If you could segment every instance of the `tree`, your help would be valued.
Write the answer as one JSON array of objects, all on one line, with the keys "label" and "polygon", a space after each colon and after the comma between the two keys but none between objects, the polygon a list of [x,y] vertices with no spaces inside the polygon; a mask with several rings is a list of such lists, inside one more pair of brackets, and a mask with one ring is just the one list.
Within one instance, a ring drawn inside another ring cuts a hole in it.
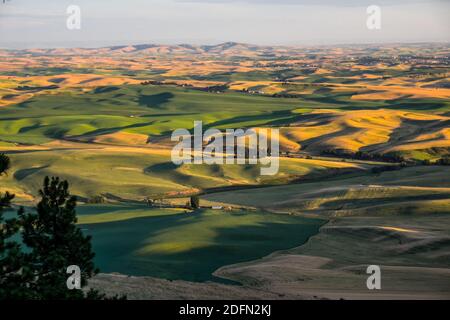
[{"label": "tree", "polygon": [[449,156],[446,156],[441,158],[436,162],[438,165],[446,166],[450,165],[450,158]]},{"label": "tree", "polygon": [[[15,195],[8,192],[3,193],[5,194],[0,194],[0,299],[16,299],[27,298],[24,290],[25,286],[23,279],[26,275],[26,272],[22,272],[24,260],[24,256],[22,252],[20,244],[13,240],[13,236],[16,235],[19,230],[19,224],[17,219],[13,218],[9,219],[5,219],[3,215],[5,208],[9,207]],[[10,168],[10,158],[4,154],[0,154],[0,176],[5,175]]]},{"label": "tree", "polygon": [[196,209],[198,209],[200,206],[200,200],[198,196],[191,196],[190,199],[190,204],[191,208]]},{"label": "tree", "polygon": [[21,224],[23,229],[22,234],[23,242],[30,251],[26,256],[26,266],[27,272],[32,274],[33,278],[28,284],[28,291],[33,299],[84,299],[88,298],[96,299],[105,297],[92,290],[86,293],[82,290],[68,290],[66,282],[68,277],[67,268],[72,265],[78,266],[81,271],[81,288],[87,284],[87,280],[98,272],[93,263],[94,254],[91,245],[91,237],[83,234],[81,230],[76,224],[76,198],[69,193],[69,185],[67,181],[61,181],[56,177],[50,179],[46,177],[44,181],[43,189],[39,192],[42,199],[38,204],[36,213],[30,213],[20,212]]},{"label": "tree", "polygon": [[1,153],[0,156],[0,176],[6,174],[7,172],[10,168],[10,160],[8,156],[3,153]]},{"label": "tree", "polygon": [[[3,193],[5,194],[0,194],[0,254],[2,254],[4,250],[4,243],[7,237],[7,232],[3,216],[3,212],[4,208],[10,207],[10,204],[14,197],[14,195],[7,192]],[[9,157],[2,153],[0,156],[0,176],[5,175],[10,167],[10,161]],[[0,271],[1,272],[3,268]]]},{"label": "tree", "polygon": [[[14,195],[6,191],[4,194],[0,194],[0,224],[2,221],[2,213],[3,209],[10,206],[10,204],[14,197]],[[2,153],[0,155],[0,176],[7,174],[7,172],[10,168],[10,160],[8,156]]]},{"label": "tree", "polygon": [[[14,195],[7,192],[0,195],[0,300],[37,299],[41,300],[50,299],[103,299],[106,297],[96,291],[71,290],[67,289],[67,266],[76,265],[81,269],[81,288],[87,284],[87,280],[98,272],[92,260],[94,256],[90,242],[91,238],[83,234],[76,224],[76,198],[70,195],[68,181],[60,181],[58,177],[50,179],[45,177],[43,189],[39,191],[42,198],[38,205],[36,213],[26,213],[22,207],[18,213],[18,218],[4,219],[3,212],[4,208],[9,207]],[[10,167],[10,160],[8,156],[0,153],[0,176],[4,175]],[[21,232],[22,242],[26,249],[22,250],[22,245],[13,239]]]}]

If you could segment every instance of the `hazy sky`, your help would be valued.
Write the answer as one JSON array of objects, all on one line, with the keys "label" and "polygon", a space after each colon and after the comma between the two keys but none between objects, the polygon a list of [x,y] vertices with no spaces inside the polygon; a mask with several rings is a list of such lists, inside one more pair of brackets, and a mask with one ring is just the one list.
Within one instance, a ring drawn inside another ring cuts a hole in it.
[{"label": "hazy sky", "polygon": [[[282,44],[293,45],[398,42],[450,41],[450,0],[262,0],[68,0],[9,0],[4,4],[0,2],[0,47],[10,48],[19,47],[99,46],[117,44],[156,43],[179,43],[210,44],[228,41],[243,42],[257,44]],[[367,13],[366,8],[370,5],[379,5],[382,10],[382,30],[368,30],[366,26]],[[66,10],[69,5],[78,5],[81,9],[81,30],[68,30],[66,26]]]}]

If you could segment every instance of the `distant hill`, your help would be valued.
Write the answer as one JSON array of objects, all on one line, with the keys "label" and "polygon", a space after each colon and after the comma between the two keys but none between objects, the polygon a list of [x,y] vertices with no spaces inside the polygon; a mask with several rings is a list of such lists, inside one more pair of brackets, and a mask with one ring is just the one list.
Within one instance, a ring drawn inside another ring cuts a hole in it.
[{"label": "distant hill", "polygon": [[189,44],[171,45],[146,44],[111,46],[98,48],[62,48],[40,49],[8,50],[0,50],[0,54],[17,53],[21,54],[44,55],[81,55],[104,54],[189,54],[220,54],[247,55],[251,52],[263,52],[267,50],[275,49],[275,47],[253,45],[233,42],[227,42],[215,45],[193,45]]}]

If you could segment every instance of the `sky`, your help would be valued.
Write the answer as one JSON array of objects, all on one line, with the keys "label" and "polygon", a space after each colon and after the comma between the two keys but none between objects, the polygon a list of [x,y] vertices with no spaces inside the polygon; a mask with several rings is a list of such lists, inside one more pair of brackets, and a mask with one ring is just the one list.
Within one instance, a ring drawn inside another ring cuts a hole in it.
[{"label": "sky", "polygon": [[[450,0],[6,0],[6,4],[0,1],[0,48],[61,47],[92,47],[148,43],[169,44],[189,43],[194,44],[214,44],[230,41],[264,45],[320,45],[372,43],[450,42]],[[369,30],[366,25],[368,15],[366,11],[369,5],[378,5],[381,10],[381,30]],[[68,18],[67,9],[71,5],[78,5],[81,11],[81,30],[68,30],[66,22]]]}]

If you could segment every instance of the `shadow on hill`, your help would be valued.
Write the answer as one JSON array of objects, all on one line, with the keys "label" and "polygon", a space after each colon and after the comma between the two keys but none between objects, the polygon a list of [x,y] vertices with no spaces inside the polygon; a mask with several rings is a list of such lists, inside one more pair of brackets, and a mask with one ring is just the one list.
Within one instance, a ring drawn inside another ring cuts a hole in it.
[{"label": "shadow on hill", "polygon": [[16,180],[20,181],[26,178],[31,175],[49,167],[49,165],[45,165],[45,166],[31,168],[21,169],[16,171],[13,176]]},{"label": "shadow on hill", "polygon": [[107,93],[119,90],[120,89],[119,87],[111,86],[107,86],[103,87],[97,87],[94,91],[93,90],[94,94]]},{"label": "shadow on hill", "polygon": [[54,127],[50,127],[44,131],[44,136],[49,138],[56,139],[60,139],[64,138],[69,130],[70,129],[64,128]]},{"label": "shadow on hill", "polygon": [[[218,280],[211,274],[217,269],[222,266],[261,258],[275,251],[299,246],[306,242],[309,237],[317,233],[323,222],[322,220],[297,217],[279,217],[275,216],[272,222],[261,214],[243,212],[235,213],[223,213],[225,219],[230,219],[226,228],[222,222],[216,222],[220,217],[219,213],[215,216],[200,211],[189,214],[180,214],[132,219],[123,221],[85,225],[88,233],[93,236],[93,246],[96,253],[96,262],[103,272],[119,272],[124,274],[142,276],[150,276],[174,280],[201,281],[211,281]],[[232,217],[236,215],[242,215],[242,220]],[[165,238],[164,236],[173,234],[174,237]],[[193,235],[186,238],[186,234]]]},{"label": "shadow on hill", "polygon": [[436,100],[428,99],[412,99],[398,98],[400,99],[388,101],[390,103],[382,107],[388,109],[411,111],[412,110],[421,111],[436,111],[440,109],[447,107],[447,103]]},{"label": "shadow on hill", "polygon": [[250,122],[254,123],[250,126],[254,127],[264,125],[279,125],[282,123],[290,123],[295,121],[299,116],[299,115],[292,114],[291,110],[281,110],[277,111],[274,111],[270,113],[260,113],[251,115],[239,116],[227,119],[221,120],[215,122],[210,124],[204,125],[205,130],[211,128],[215,128],[221,126],[238,125],[241,123]]},{"label": "shadow on hill", "polygon": [[[305,140],[302,143],[303,147],[302,150],[306,150],[310,151],[315,149],[321,151],[325,150],[329,148],[337,148],[335,145],[329,144],[328,140],[342,137],[343,138],[352,135],[361,131],[361,128],[352,127],[347,125],[343,125],[343,128],[338,131],[329,133],[316,137]],[[342,149],[341,147],[337,149]]]},{"label": "shadow on hill", "polygon": [[[309,102],[314,102],[323,104],[327,108],[331,108],[335,107],[341,110],[350,111],[356,110],[371,109],[377,110],[382,109],[427,112],[433,112],[441,110],[446,112],[447,103],[441,99],[414,99],[406,97],[402,97],[397,99],[385,100],[352,100],[351,98],[354,93],[343,92],[345,93],[333,94],[315,93],[302,95],[302,99]],[[365,91],[360,93],[369,93],[373,91]]]},{"label": "shadow on hill", "polygon": [[124,210],[130,211],[137,210],[148,209],[147,205],[141,202],[132,203],[126,202],[127,203],[113,204],[96,204],[78,205],[76,209],[77,216],[92,215],[99,215],[117,212],[120,211],[126,211]]},{"label": "shadow on hill", "polygon": [[163,109],[163,105],[169,102],[174,98],[174,94],[169,92],[162,92],[164,93],[160,93],[152,95],[142,95],[144,94],[139,95],[138,101],[139,105],[141,105],[145,106],[149,108],[158,109]]},{"label": "shadow on hill", "polygon": [[108,128],[103,128],[91,131],[79,136],[70,137],[75,139],[83,137],[93,137],[101,135],[110,134],[122,131],[128,129],[130,129],[144,127],[151,125],[155,122],[153,121],[150,122],[138,123],[125,126]]},{"label": "shadow on hill", "polygon": [[[176,165],[172,162],[166,162],[164,163],[156,164],[148,167],[144,169],[144,173],[151,176],[155,176],[165,178],[172,181],[175,181],[176,183],[188,186],[200,187],[205,183],[204,178],[200,176],[190,175],[189,172],[185,172],[179,171],[185,166],[190,166],[188,165]],[[207,168],[216,173],[216,176],[223,176],[224,175],[221,167],[217,165],[212,165]]]},{"label": "shadow on hill", "polygon": [[326,104],[329,109],[332,105],[338,106],[339,109],[347,110],[348,109],[353,108],[357,110],[365,108],[361,106],[349,106],[349,104],[352,104],[351,95],[352,97],[353,93],[344,92],[332,94],[332,95],[328,94],[326,88],[321,88],[316,90],[313,94],[304,95],[301,97],[305,100]]},{"label": "shadow on hill", "polygon": [[84,80],[78,83],[81,85],[82,84],[86,84],[91,82],[100,81],[98,80],[103,80],[103,77],[95,77],[93,78]]},{"label": "shadow on hill", "polygon": [[66,80],[66,78],[62,77],[56,77],[58,78],[53,78],[46,81],[53,83],[58,84]]},{"label": "shadow on hill", "polygon": [[[400,125],[392,131],[387,142],[365,146],[360,149],[360,151],[382,151],[386,148],[391,148],[397,146],[404,146],[417,143],[416,139],[421,135],[426,134],[436,134],[443,129],[450,126],[450,120],[419,120],[403,119]],[[418,141],[422,143],[432,142],[440,138],[431,138]]]},{"label": "shadow on hill", "polygon": [[38,122],[34,124],[33,125],[21,127],[18,132],[19,134],[23,134],[33,130],[38,129],[42,127],[41,123]]},{"label": "shadow on hill", "polygon": [[324,203],[322,207],[329,210],[333,210],[352,209],[365,207],[369,206],[373,206],[381,203],[386,204],[397,203],[402,202],[409,203],[417,201],[434,200],[450,200],[450,194],[427,194],[423,195],[400,196],[394,197],[375,197],[364,199],[342,199],[329,201]]}]

